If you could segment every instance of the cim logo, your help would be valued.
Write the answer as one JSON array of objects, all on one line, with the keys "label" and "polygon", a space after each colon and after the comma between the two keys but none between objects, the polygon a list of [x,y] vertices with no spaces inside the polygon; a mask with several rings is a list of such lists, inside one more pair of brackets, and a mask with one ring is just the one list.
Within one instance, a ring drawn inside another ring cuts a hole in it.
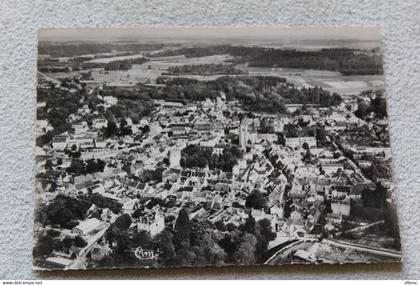
[{"label": "cim logo", "polygon": [[140,260],[157,259],[159,256],[159,250],[152,250],[144,249],[141,247],[137,247],[135,251],[135,256]]}]

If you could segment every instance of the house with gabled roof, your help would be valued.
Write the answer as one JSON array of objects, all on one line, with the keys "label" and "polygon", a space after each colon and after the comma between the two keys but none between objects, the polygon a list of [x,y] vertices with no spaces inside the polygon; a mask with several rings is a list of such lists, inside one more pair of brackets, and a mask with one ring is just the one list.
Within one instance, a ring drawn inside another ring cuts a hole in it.
[{"label": "house with gabled roof", "polygon": [[68,136],[56,136],[52,138],[52,147],[57,150],[63,151],[67,146],[68,144]]},{"label": "house with gabled roof", "polygon": [[165,227],[165,225],[164,216],[160,210],[160,208],[158,208],[153,211],[152,211],[145,215],[139,218],[139,220],[137,223],[137,230],[140,231],[145,231],[149,233],[151,237],[153,237],[160,233]]},{"label": "house with gabled roof", "polygon": [[144,163],[142,161],[138,160],[130,166],[130,174],[135,176],[139,176],[140,174],[144,169]]},{"label": "house with gabled roof", "polygon": [[105,226],[103,222],[95,218],[91,218],[81,222],[77,226],[72,229],[72,233],[79,235],[77,236],[85,237],[94,233],[98,231],[104,227]]},{"label": "house with gabled roof", "polygon": [[174,168],[170,168],[163,171],[162,176],[162,180],[166,183],[172,183],[170,184],[177,182],[178,180],[181,176],[181,170],[179,169]]}]

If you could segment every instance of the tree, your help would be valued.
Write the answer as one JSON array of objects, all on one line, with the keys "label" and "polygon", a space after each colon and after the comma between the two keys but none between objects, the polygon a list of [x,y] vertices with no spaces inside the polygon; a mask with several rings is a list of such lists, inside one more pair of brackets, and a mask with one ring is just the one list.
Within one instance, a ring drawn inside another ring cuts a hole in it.
[{"label": "tree", "polygon": [[96,164],[96,160],[94,159],[90,159],[86,161],[86,172],[89,173],[93,173],[97,172]]},{"label": "tree", "polygon": [[84,239],[79,236],[76,236],[74,239],[75,246],[78,247],[82,248],[86,246],[87,244],[87,243]]},{"label": "tree", "polygon": [[267,219],[263,219],[259,221],[258,222],[255,235],[256,235],[257,240],[256,249],[256,256],[258,261],[262,262],[268,247],[269,242],[275,239],[276,235],[273,231],[272,233],[271,224],[271,222]]},{"label": "tree", "polygon": [[102,159],[97,159],[96,161],[97,171],[103,172],[106,164],[105,161],[101,160]]},{"label": "tree", "polygon": [[67,173],[72,174],[75,176],[84,175],[86,174],[86,166],[84,162],[84,161],[77,159],[73,159],[71,163],[70,167],[67,168]]},{"label": "tree", "polygon": [[74,241],[72,237],[68,236],[65,236],[61,243],[62,243],[62,250],[67,253],[68,253],[68,251],[72,245]]},{"label": "tree", "polygon": [[120,123],[120,129],[123,129],[126,125],[127,127],[127,121],[124,119],[122,119]]},{"label": "tree", "polygon": [[121,136],[123,136],[132,135],[133,133],[132,128],[130,127],[123,127],[125,128],[121,128],[120,131]]},{"label": "tree", "polygon": [[325,175],[325,171],[323,169],[321,163],[319,166],[319,171],[320,175]]},{"label": "tree", "polygon": [[132,216],[134,219],[138,219],[139,218],[143,215],[144,215],[144,211],[141,209],[136,209],[132,214]]},{"label": "tree", "polygon": [[249,214],[247,219],[243,227],[243,230],[249,233],[255,233],[256,227],[256,222],[252,215],[250,214]]},{"label": "tree", "polygon": [[264,208],[267,202],[267,200],[266,200],[261,192],[257,190],[254,190],[246,199],[246,201],[245,206],[248,208],[260,209]]},{"label": "tree", "polygon": [[165,265],[171,265],[174,263],[175,253],[175,247],[172,241],[173,237],[172,233],[167,229],[164,229],[160,234],[158,238],[160,249],[162,252],[159,257],[159,261],[163,263]]},{"label": "tree", "polygon": [[306,163],[311,163],[312,161],[312,156],[311,152],[309,148],[307,148],[305,154],[303,156],[302,161]]},{"label": "tree", "polygon": [[150,131],[150,127],[147,125],[146,125],[142,128],[142,132],[145,133],[151,132]]},{"label": "tree", "polygon": [[54,247],[54,239],[47,235],[44,235],[39,238],[36,244],[33,249],[33,257],[37,258],[36,257],[48,255],[53,251]]},{"label": "tree", "polygon": [[118,133],[118,129],[117,124],[113,121],[108,120],[107,128],[106,126],[103,130],[105,137],[109,138],[117,134]]},{"label": "tree", "polygon": [[124,119],[122,119],[120,123],[120,135],[122,136],[131,135],[133,134],[132,129],[130,126],[127,126],[127,121]]},{"label": "tree", "polygon": [[218,220],[215,224],[216,228],[220,231],[224,231],[223,232],[227,230],[227,228],[225,224],[224,224],[222,220]]},{"label": "tree", "polygon": [[132,222],[129,214],[125,213],[117,218],[114,223],[114,226],[121,230],[126,230],[130,227],[131,223]]},{"label": "tree", "polygon": [[316,137],[317,143],[318,145],[324,143],[325,143],[327,136],[327,132],[325,131],[325,127],[321,126],[317,126],[316,131]]},{"label": "tree", "polygon": [[235,242],[229,234],[226,234],[223,239],[220,240],[219,243],[218,243],[221,248],[223,248],[227,255],[228,259],[232,258],[232,256],[239,246],[239,244]]},{"label": "tree", "polygon": [[142,171],[139,178],[141,182],[146,183],[154,180],[155,181],[161,182],[162,180],[162,174],[164,170],[164,168],[158,168],[153,170],[149,170],[147,169]]},{"label": "tree", "polygon": [[182,208],[179,213],[175,224],[175,234],[174,238],[175,242],[178,246],[187,245],[191,244],[190,243],[191,229],[192,228],[191,223],[189,219],[187,211],[183,208]]},{"label": "tree", "polygon": [[363,119],[368,114],[370,107],[368,103],[362,98],[361,98],[359,99],[358,100],[358,108],[355,112],[355,115],[360,118]]},{"label": "tree", "polygon": [[50,159],[48,159],[47,161],[46,159],[45,168],[45,169],[50,170],[52,169],[53,165]]},{"label": "tree", "polygon": [[105,255],[99,262],[99,267],[106,268],[110,268],[115,267],[118,263],[115,259],[113,255]]},{"label": "tree", "polygon": [[171,165],[170,164],[169,158],[167,157],[165,157],[162,161],[163,164],[167,166]]},{"label": "tree", "polygon": [[255,247],[257,243],[256,237],[250,233],[246,233],[242,238],[238,251],[235,252],[233,256],[233,261],[234,259],[235,264],[244,265],[250,265],[254,264],[256,260],[255,256],[255,252],[256,248]]},{"label": "tree", "polygon": [[363,174],[368,178],[375,182],[380,178],[388,178],[391,176],[390,169],[385,165],[381,163],[376,159],[374,159],[371,163],[370,167],[367,168],[362,170]]},{"label": "tree", "polygon": [[111,114],[113,114],[115,118],[122,118],[124,114],[124,110],[123,106],[119,105],[113,105],[109,108],[109,112],[110,110]]},{"label": "tree", "polygon": [[387,230],[388,228],[388,234],[395,239],[393,244],[394,248],[400,250],[401,248],[400,232],[399,231],[398,220],[396,210],[394,205],[390,205],[385,209],[384,220],[384,225]]},{"label": "tree", "polygon": [[371,191],[368,187],[363,189],[361,194],[361,198],[365,207],[370,207],[379,209],[385,207],[386,203],[386,198],[387,192],[383,185],[379,182],[377,182],[376,185],[376,189]]},{"label": "tree", "polygon": [[179,266],[185,266],[194,264],[195,259],[196,261],[197,256],[194,251],[192,247],[186,244],[183,244],[176,252],[176,264]]},{"label": "tree", "polygon": [[378,90],[375,94],[375,100],[374,98],[371,102],[371,108],[378,118],[383,119],[381,118],[387,117],[387,111],[386,100],[383,96],[382,91],[380,91]]},{"label": "tree", "polygon": [[226,257],[226,253],[216,242],[210,233],[206,232],[201,237],[199,241],[199,246],[204,252],[204,256],[207,262],[205,263],[213,265],[221,265]]},{"label": "tree", "polygon": [[131,242],[135,247],[138,246],[148,249],[152,248],[153,244],[152,239],[149,232],[142,230],[138,232],[137,231],[135,232],[133,238],[132,236]]},{"label": "tree", "polygon": [[228,223],[226,226],[228,231],[230,232],[234,231],[237,227],[236,228],[235,224],[231,223]]},{"label": "tree", "polygon": [[59,195],[46,207],[46,213],[48,222],[53,225],[59,225],[63,227],[72,229],[77,223],[70,223],[75,220],[81,220],[85,219],[85,215],[91,204],[87,203],[71,197],[69,196]]},{"label": "tree", "polygon": [[117,248],[113,250],[118,254],[122,254],[121,255],[125,254],[125,251],[130,248],[131,244],[130,243],[130,239],[127,232],[119,230],[118,228],[115,228],[111,230],[114,231],[114,240],[115,240],[117,244]]},{"label": "tree", "polygon": [[106,163],[102,160],[98,159],[90,159],[86,161],[86,173],[92,173],[99,172],[103,172],[104,168]]}]

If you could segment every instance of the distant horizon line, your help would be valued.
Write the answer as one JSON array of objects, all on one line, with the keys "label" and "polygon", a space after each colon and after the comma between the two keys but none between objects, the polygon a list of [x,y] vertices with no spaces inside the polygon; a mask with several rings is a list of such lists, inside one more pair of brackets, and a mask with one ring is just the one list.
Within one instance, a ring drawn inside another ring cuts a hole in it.
[{"label": "distant horizon line", "polygon": [[380,45],[383,37],[381,33],[378,29],[371,27],[246,27],[236,27],[186,28],[146,28],[50,28],[38,30],[38,42],[90,42],[141,41],[156,42],[160,41],[167,42],[206,42],[210,41],[231,42],[273,42],[285,44],[292,42],[318,42],[322,41],[341,42],[376,42]]}]

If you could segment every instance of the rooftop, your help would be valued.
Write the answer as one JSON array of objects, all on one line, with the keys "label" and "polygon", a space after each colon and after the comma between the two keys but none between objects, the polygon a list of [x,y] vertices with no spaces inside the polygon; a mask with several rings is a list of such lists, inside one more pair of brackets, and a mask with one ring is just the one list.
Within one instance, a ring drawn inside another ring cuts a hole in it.
[{"label": "rooftop", "polygon": [[102,223],[101,221],[95,218],[93,218],[83,221],[77,226],[75,228],[80,230],[85,234],[86,234],[90,232],[99,227]]}]

